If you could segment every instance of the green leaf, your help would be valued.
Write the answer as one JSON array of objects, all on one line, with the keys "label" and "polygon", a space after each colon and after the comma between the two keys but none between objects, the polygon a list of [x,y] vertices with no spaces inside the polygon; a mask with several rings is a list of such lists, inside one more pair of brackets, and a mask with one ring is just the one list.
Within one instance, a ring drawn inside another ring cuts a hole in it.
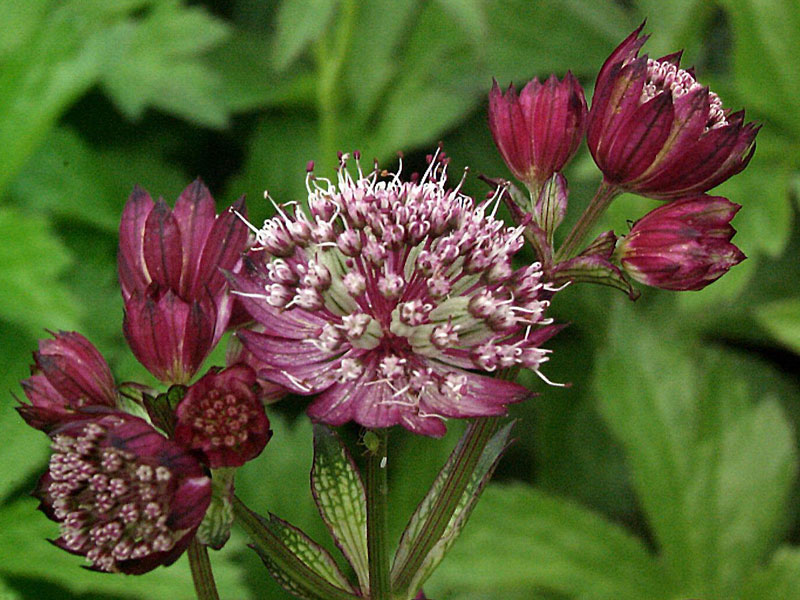
[{"label": "green leaf", "polygon": [[[351,584],[341,572],[330,554],[312,540],[299,529],[271,514],[268,521],[262,520],[266,527],[281,540],[288,550],[294,554],[307,568],[333,585],[349,592],[355,592]],[[254,544],[253,547],[268,567],[273,577],[290,592],[305,598],[316,598],[307,588],[301,586],[291,578],[274,562],[271,554],[266,552],[260,544]]]},{"label": "green leaf", "polygon": [[329,25],[338,4],[338,0],[283,0],[278,11],[276,29],[273,41],[272,59],[276,69],[280,71],[286,70],[312,42],[318,41],[324,37],[325,31]]},{"label": "green leaf", "polygon": [[[510,443],[510,437],[514,422],[510,422],[496,433],[486,446],[454,511],[442,535],[426,556],[409,587],[410,591],[419,589],[437,568],[461,533],[472,513],[485,487],[489,481],[503,453]],[[418,530],[413,520],[430,518],[430,513],[425,510],[430,508],[430,502],[426,507],[427,495],[409,524],[409,530]],[[429,494],[436,488],[436,494],[441,493],[442,483],[438,477]],[[403,551],[403,540],[401,539],[398,554]],[[409,545],[416,540],[408,539]],[[447,469],[446,465],[442,473]]]},{"label": "green leaf", "polygon": [[800,549],[793,547],[782,547],[775,554],[769,564],[758,572],[746,583],[738,596],[738,600],[795,600],[800,589]]},{"label": "green leaf", "polygon": [[[513,422],[503,427],[489,438],[473,466],[466,467],[464,458],[475,438],[471,433],[480,426],[475,422],[462,437],[409,521],[399,543],[392,566],[392,581],[394,586],[410,592],[419,588],[435,569],[458,536],[470,515],[484,487],[490,478],[499,459],[508,444]],[[451,512],[446,512],[445,500],[463,480],[463,488]],[[430,535],[444,519],[446,524],[437,537]],[[490,426],[486,423],[482,423],[483,429]]]},{"label": "green leaf", "polygon": [[65,288],[59,277],[74,259],[53,232],[47,220],[26,214],[8,207],[0,207],[0,238],[3,242],[0,246],[0,287],[3,291],[0,301],[0,317],[29,329],[35,336],[41,333],[45,326],[55,329],[75,329],[80,312],[78,302]]},{"label": "green leaf", "polygon": [[743,101],[745,105],[766,115],[781,127],[789,129],[796,137],[800,137],[800,118],[795,110],[796,100],[800,95],[800,81],[797,77],[795,68],[797,49],[800,44],[800,6],[795,0],[724,0],[723,4],[731,18],[734,36],[733,58],[735,74],[739,83]]},{"label": "green leaf", "polygon": [[355,598],[354,591],[351,585],[341,573],[329,553],[310,539],[302,531],[271,514],[267,519],[247,508],[238,498],[234,497],[234,509],[237,523],[246,531],[250,538],[252,547],[261,558],[267,568],[280,585],[295,596],[311,600],[350,600]]},{"label": "green leaf", "polygon": [[311,485],[317,506],[324,521],[336,543],[352,566],[358,578],[362,590],[369,590],[369,574],[367,540],[367,521],[366,492],[360,475],[344,444],[340,441],[332,429],[324,425],[314,425],[314,460],[311,473]]},{"label": "green leaf", "polygon": [[771,399],[751,406],[735,371],[688,352],[693,343],[680,332],[650,325],[646,321],[626,322],[624,312],[616,309],[612,317],[608,346],[601,352],[596,366],[595,385],[604,419],[625,448],[641,503],[674,580],[682,583],[684,595],[730,597],[745,577],[766,555],[778,533],[797,468],[793,436],[780,407]]},{"label": "green leaf", "polygon": [[138,183],[158,195],[173,191],[177,194],[187,182],[185,176],[159,159],[144,145],[127,148],[115,148],[99,149],[91,146],[72,129],[61,127],[51,131],[43,144],[25,165],[10,186],[9,191],[11,198],[27,208],[85,222],[102,230],[116,235],[123,206],[134,184]]},{"label": "green leaf", "polygon": [[787,299],[775,301],[758,308],[756,312],[756,319],[774,338],[791,349],[796,353],[800,354],[800,298],[788,298]]},{"label": "green leaf", "polygon": [[204,125],[221,127],[227,124],[228,110],[219,100],[220,78],[205,62],[202,55],[222,42],[230,33],[224,22],[211,16],[200,7],[186,7],[174,0],[165,0],[157,3],[139,19],[126,21],[107,31],[105,41],[106,49],[101,76],[101,84],[121,110],[131,117],[139,117],[147,106],[151,106]]},{"label": "green leaf", "polygon": [[[188,561],[185,556],[169,568],[158,568],[144,575],[136,575],[135,582],[129,577],[95,572],[80,568],[86,564],[82,557],[72,555],[49,544],[46,540],[58,537],[58,527],[41,513],[35,510],[36,502],[30,498],[0,506],[0,530],[4,531],[0,539],[0,554],[3,558],[0,568],[0,577],[33,578],[58,584],[73,593],[91,595],[108,594],[118,598],[169,598],[173,600],[196,600]],[[225,549],[212,555],[213,568],[218,587],[227,596],[244,600],[252,597],[242,582],[243,574],[235,561],[236,552],[235,547],[241,548],[245,541],[238,535]]]},{"label": "green leaf", "polygon": [[490,485],[475,510],[470,524],[426,587],[426,593],[433,597],[448,597],[469,590],[477,598],[505,598],[507,593],[527,592],[522,597],[529,598],[537,591],[546,590],[570,597],[598,600],[657,600],[675,597],[657,561],[639,540],[618,526],[571,502],[551,496],[524,485]]}]

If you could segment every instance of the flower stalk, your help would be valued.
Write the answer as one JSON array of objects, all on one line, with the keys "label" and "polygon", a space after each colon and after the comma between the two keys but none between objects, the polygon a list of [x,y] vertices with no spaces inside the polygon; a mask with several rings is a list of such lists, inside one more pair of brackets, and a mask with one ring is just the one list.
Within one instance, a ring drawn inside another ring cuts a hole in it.
[{"label": "flower stalk", "polygon": [[389,600],[391,596],[389,569],[388,528],[388,484],[387,471],[388,429],[378,429],[373,431],[377,439],[377,446],[368,452],[366,479],[367,507],[367,541],[369,564],[370,600]]},{"label": "flower stalk", "polygon": [[555,261],[559,262],[574,256],[580,245],[586,238],[594,226],[613,201],[621,192],[618,188],[604,181],[603,179],[590,203],[571,230],[556,254]]},{"label": "flower stalk", "polygon": [[190,544],[187,552],[195,590],[198,600],[219,600],[219,596],[217,590],[211,566],[208,555],[207,548],[194,538]]}]

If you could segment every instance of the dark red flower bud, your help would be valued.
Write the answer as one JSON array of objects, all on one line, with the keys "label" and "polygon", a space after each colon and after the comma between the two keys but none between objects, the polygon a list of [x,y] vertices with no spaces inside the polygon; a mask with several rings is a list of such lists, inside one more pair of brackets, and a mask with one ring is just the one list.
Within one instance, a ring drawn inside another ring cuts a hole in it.
[{"label": "dark red flower bud", "polygon": [[39,340],[39,351],[34,353],[34,364],[31,369],[32,376],[21,383],[24,391],[31,404],[23,404],[16,408],[28,424],[35,428],[46,431],[66,421],[87,418],[80,410],[94,406],[115,408],[117,404],[117,394],[113,377],[108,365],[100,353],[85,337],[77,332],[61,332],[54,335],[54,339]]},{"label": "dark red flower bud", "polygon": [[729,223],[740,207],[723,197],[698,195],[675,201],[655,209],[636,222],[630,233],[621,243],[617,251],[622,266],[633,279],[650,286],[677,291],[701,289],[717,279],[735,265],[745,259],[745,255],[730,241],[736,231]]},{"label": "dark red flower bud", "polygon": [[524,87],[518,96],[512,84],[504,95],[495,80],[489,98],[489,124],[496,145],[512,173],[530,187],[537,189],[556,172],[560,171],[575,153],[582,139],[586,126],[587,107],[583,91],[577,79],[568,72],[561,82],[552,74],[543,85],[535,78]]},{"label": "dark red flower bud", "polygon": [[619,45],[606,61],[598,75],[589,116],[587,139],[590,150],[607,183],[624,190],[659,199],[672,199],[707,191],[745,168],[753,154],[758,126],[753,123],[744,124],[744,111],[733,113],[724,108],[718,96],[696,81],[693,69],[680,69],[680,52],[655,60],[637,54],[648,37],[640,36],[644,23]]},{"label": "dark red flower bud", "polygon": [[213,469],[224,467],[238,467],[260,454],[271,435],[269,424],[263,405],[255,391],[257,387],[255,371],[245,365],[235,365],[220,372],[212,371],[205,375],[190,387],[176,409],[176,423],[174,439],[185,447],[201,451],[205,454],[209,466]]},{"label": "dark red flower bud", "polygon": [[[187,384],[226,329],[231,315],[233,299],[228,292],[223,270],[233,271],[239,268],[248,237],[247,225],[230,210],[217,216],[213,199],[204,184],[198,179],[187,187],[178,198],[174,209],[170,209],[162,199],[155,204],[148,193],[136,186],[126,205],[121,219],[118,269],[125,307],[124,332],[134,354],[153,375],[165,382]],[[241,199],[232,208],[244,215],[244,203]]]},{"label": "dark red flower bud", "polygon": [[40,479],[35,495],[41,500],[40,509],[51,519],[59,523],[61,536],[53,543],[74,554],[83,555],[95,570],[139,574],[174,562],[186,548],[203,518],[211,498],[211,481],[198,461],[180,446],[164,437],[144,420],[124,413],[112,413],[89,420],[69,423],[51,433],[53,450],[48,471]]}]

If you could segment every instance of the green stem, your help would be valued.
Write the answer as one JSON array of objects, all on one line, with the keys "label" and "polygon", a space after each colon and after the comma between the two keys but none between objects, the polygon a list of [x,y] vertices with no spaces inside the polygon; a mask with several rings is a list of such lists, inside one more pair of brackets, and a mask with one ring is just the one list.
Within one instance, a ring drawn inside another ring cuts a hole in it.
[{"label": "green stem", "polygon": [[368,453],[366,477],[367,513],[367,539],[369,563],[370,600],[389,600],[390,594],[388,535],[388,487],[386,461],[388,444],[388,429],[380,429],[372,431],[378,438],[378,447]]},{"label": "green stem", "polygon": [[193,538],[188,548],[187,552],[195,590],[198,600],[219,600],[219,596],[217,591],[211,566],[208,555],[207,548],[203,545],[195,538]]},{"label": "green stem", "polygon": [[324,598],[328,600],[357,600],[356,596],[340,588],[333,585],[303,563],[269,525],[268,520],[262,518],[246,507],[240,499],[233,495],[233,505],[236,522],[248,535],[252,543],[252,547],[256,549],[262,557],[268,558],[272,566],[301,591],[312,597]]},{"label": "green stem", "polygon": [[403,564],[395,565],[393,586],[395,590],[408,590],[414,577],[430,551],[443,534],[468,484],[478,462],[487,444],[497,430],[500,421],[500,417],[475,418],[469,425],[461,441],[452,474],[446,481],[430,513],[430,517],[423,525],[412,548]]},{"label": "green stem", "polygon": [[591,231],[594,226],[613,200],[621,193],[619,189],[603,180],[599,186],[590,203],[570,232],[556,254],[555,261],[556,263],[573,257],[580,245]]},{"label": "green stem", "polygon": [[341,70],[347,57],[347,52],[354,30],[358,4],[355,0],[345,0],[339,5],[340,14],[335,31],[335,37],[331,44],[326,36],[322,38],[316,47],[316,57],[318,77],[317,100],[319,115],[319,123],[320,155],[323,163],[327,163],[336,152],[339,144],[337,126],[339,122],[338,108],[339,100],[339,91],[342,87],[340,79]]}]

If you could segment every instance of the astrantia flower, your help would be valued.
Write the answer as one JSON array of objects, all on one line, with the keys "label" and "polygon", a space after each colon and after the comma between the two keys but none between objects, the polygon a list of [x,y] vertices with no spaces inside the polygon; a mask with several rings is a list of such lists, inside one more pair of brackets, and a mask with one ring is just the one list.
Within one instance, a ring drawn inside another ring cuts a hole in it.
[{"label": "astrantia flower", "polygon": [[746,257],[730,240],[736,232],[729,223],[740,207],[723,197],[698,195],[675,201],[655,209],[635,223],[630,233],[621,243],[617,250],[620,261],[627,273],[636,280],[650,286],[677,291],[702,289],[717,279]]},{"label": "astrantia flower", "polygon": [[[246,226],[229,211],[217,216],[213,199],[204,184],[198,179],[184,190],[171,210],[161,198],[156,204],[145,191],[136,186],[124,209],[121,221],[118,270],[125,306],[124,332],[134,354],[153,375],[165,382],[186,384],[225,331],[231,314],[232,302],[222,270],[232,270],[238,267],[248,238]],[[243,199],[234,206],[243,213]]]},{"label": "astrantia flower", "polygon": [[31,369],[32,376],[20,383],[31,404],[23,404],[16,408],[28,424],[35,428],[47,431],[56,426],[71,420],[88,418],[79,411],[88,407],[97,406],[113,408],[117,406],[117,394],[114,380],[108,365],[100,353],[85,337],[78,333],[62,331],[54,335],[54,339],[40,340],[39,351],[34,353],[34,365]]},{"label": "astrantia flower", "polygon": [[172,564],[185,549],[203,518],[211,498],[211,482],[196,459],[175,443],[164,437],[144,420],[124,413],[110,413],[88,421],[76,421],[54,431],[49,469],[40,480],[36,493],[41,502],[40,509],[60,526],[60,536],[54,544],[72,553],[85,556],[92,569],[111,572],[144,573],[162,564]]},{"label": "astrantia flower", "polygon": [[211,371],[190,387],[176,409],[176,422],[174,439],[185,447],[201,451],[206,457],[209,466],[214,469],[222,467],[238,467],[260,454],[270,437],[269,421],[265,413],[264,407],[255,391],[257,387],[255,372],[247,365],[235,365],[221,372]]},{"label": "astrantia flower", "polygon": [[639,37],[643,24],[622,42],[607,60],[598,75],[590,112],[587,139],[590,150],[607,183],[625,190],[660,199],[672,199],[708,190],[744,169],[753,154],[758,127],[753,123],[744,124],[744,111],[733,113],[724,108],[718,96],[696,81],[693,69],[680,69],[681,51],[655,60],[637,54],[648,37]]},{"label": "astrantia flower", "polygon": [[569,72],[560,83],[554,74],[543,84],[535,78],[524,87],[518,96],[512,84],[504,95],[495,80],[489,98],[489,123],[495,143],[514,176],[536,190],[556,172],[560,171],[575,153],[582,139],[586,126],[587,107],[581,85]]},{"label": "astrantia flower", "polygon": [[472,373],[520,365],[538,371],[548,352],[538,346],[557,331],[543,315],[553,291],[544,283],[538,263],[514,271],[510,260],[523,244],[521,228],[509,228],[493,217],[493,206],[475,206],[470,198],[445,187],[446,161],[434,159],[422,178],[405,183],[398,174],[382,178],[377,169],[352,180],[342,160],[337,185],[308,176],[310,218],[297,206],[280,208],[256,235],[261,252],[254,253],[233,285],[248,310],[260,323],[264,332],[242,331],[238,334],[249,350],[268,367],[259,373],[297,393],[317,396],[307,410],[313,420],[333,425],[354,421],[371,429],[399,424],[415,433],[443,436],[446,417],[470,417],[505,414],[506,405],[524,399],[529,393],[519,384]]}]

